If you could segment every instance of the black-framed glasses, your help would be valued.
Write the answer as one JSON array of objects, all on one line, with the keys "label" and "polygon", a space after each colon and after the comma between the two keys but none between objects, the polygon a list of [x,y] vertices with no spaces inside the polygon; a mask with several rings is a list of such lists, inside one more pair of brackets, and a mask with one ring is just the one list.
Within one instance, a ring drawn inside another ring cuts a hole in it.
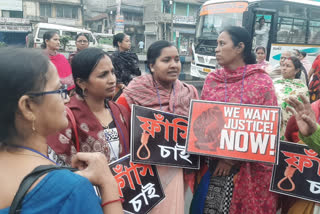
[{"label": "black-framed glasses", "polygon": [[68,94],[67,85],[63,85],[61,88],[61,89],[56,90],[52,91],[36,92],[31,92],[26,94],[32,96],[43,96],[49,94],[58,94],[56,93],[60,94],[63,99],[67,99],[68,98]]},{"label": "black-framed glasses", "polygon": [[87,44],[88,42],[88,40],[78,40],[77,43],[82,43]]}]

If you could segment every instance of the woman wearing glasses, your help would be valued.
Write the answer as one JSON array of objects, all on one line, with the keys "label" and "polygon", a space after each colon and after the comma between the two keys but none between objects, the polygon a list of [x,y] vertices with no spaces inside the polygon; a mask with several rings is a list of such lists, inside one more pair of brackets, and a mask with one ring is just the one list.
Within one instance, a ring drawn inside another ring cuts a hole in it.
[{"label": "woman wearing glasses", "polygon": [[44,50],[45,48],[45,53],[47,54],[51,61],[56,67],[62,84],[66,84],[68,88],[68,91],[72,90],[75,87],[72,75],[71,67],[67,60],[63,54],[57,53],[60,48],[60,37],[57,31],[48,31],[44,33],[43,38],[43,43],[41,46]]},{"label": "woman wearing glasses", "polygon": [[71,165],[71,156],[76,153],[76,144],[79,143],[80,151],[85,152],[101,152],[107,157],[108,161],[113,161],[129,153],[129,137],[130,115],[126,109],[120,105],[116,104],[110,100],[115,91],[116,79],[112,63],[110,58],[103,50],[96,48],[87,48],[75,55],[72,61],[72,68],[73,74],[76,84],[76,95],[72,97],[70,101],[67,105],[71,110],[75,118],[75,124],[79,139],[77,143],[74,135],[74,131],[71,120],[68,128],[48,138],[48,143],[53,151],[49,150],[50,156],[60,159],[64,164]]},{"label": "woman wearing glasses", "polygon": [[89,39],[88,35],[84,33],[80,33],[79,35],[78,33],[75,39],[75,42],[77,50],[77,51],[74,52],[70,54],[68,60],[71,65],[72,61],[72,60],[75,55],[80,51],[89,47]]},{"label": "woman wearing glasses", "polygon": [[[10,49],[0,49],[0,98],[6,105],[0,105],[0,170],[5,173],[0,173],[0,214],[8,213],[16,193],[23,178],[38,166],[43,165],[55,165],[56,163],[47,156],[47,147],[46,137],[67,127],[68,123],[64,104],[69,101],[66,90],[62,85],[55,67],[46,56],[37,50],[25,49]],[[40,178],[25,196],[22,205],[22,213],[123,213],[119,199],[117,184],[107,166],[107,160],[103,155],[96,153],[78,153],[71,165],[80,169],[77,173],[73,173],[66,169],[51,171]],[[95,193],[92,184],[98,186],[102,194],[101,202]],[[108,204],[101,208],[101,203]]]}]

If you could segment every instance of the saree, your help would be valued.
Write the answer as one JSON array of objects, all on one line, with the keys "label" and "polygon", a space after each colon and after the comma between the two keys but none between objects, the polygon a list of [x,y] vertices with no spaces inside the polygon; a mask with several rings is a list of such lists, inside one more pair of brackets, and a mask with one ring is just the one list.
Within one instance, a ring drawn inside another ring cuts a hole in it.
[{"label": "saree", "polygon": [[[110,150],[105,136],[104,129],[99,121],[89,108],[85,101],[77,95],[74,95],[67,105],[72,111],[76,121],[76,126],[79,137],[80,151],[83,152],[102,152],[108,159],[110,156]],[[72,125],[68,117],[69,123],[67,128],[47,138],[47,142],[50,147],[58,157],[52,159],[60,159],[64,165],[70,165],[72,156],[76,153],[75,140]],[[129,137],[130,119],[130,115],[128,111],[120,105],[117,104],[109,100],[107,103],[112,113],[119,136],[120,145],[119,152],[121,157],[129,153]]]},{"label": "saree", "polygon": [[[225,68],[219,69],[217,71],[209,73],[205,81],[202,92],[201,99],[205,100],[225,102],[274,106],[278,105],[272,81],[269,76],[259,64],[242,66],[235,70],[230,70]],[[234,214],[244,213],[249,214],[272,214],[276,213],[277,203],[277,195],[269,191],[270,182],[272,170],[272,166],[260,163],[248,162],[239,162],[239,172],[234,175],[233,182],[234,186],[232,196],[229,213]],[[228,198],[231,195],[220,195],[225,200],[221,200],[221,206],[215,210],[215,213],[225,213],[228,208]],[[206,197],[210,196],[212,192],[209,188]],[[216,162],[219,160],[211,158],[209,162]],[[224,180],[231,180],[226,175]],[[209,169],[211,167],[209,163]]]},{"label": "saree", "polygon": [[320,54],[314,61],[312,65],[312,69],[314,69],[314,71],[312,79],[309,85],[310,101],[311,103],[316,101],[316,100],[320,99]]},{"label": "saree", "polygon": [[288,104],[286,101],[290,96],[296,97],[300,94],[304,95],[308,97],[309,97],[309,93],[307,87],[302,80],[298,79],[285,79],[281,78],[274,81],[274,85],[279,106],[281,107],[282,120],[280,132],[280,139],[284,139],[285,130],[289,119],[292,115],[292,113],[286,111],[286,106],[287,108]]},{"label": "saree", "polygon": [[[128,105],[135,104],[142,106],[160,110],[185,116],[187,116],[189,112],[189,107],[191,99],[198,99],[198,93],[194,86],[183,83],[177,79],[173,84],[173,88],[171,91],[165,88],[158,82],[154,80],[151,74],[135,77],[124,90],[121,96],[125,99]],[[184,183],[188,183],[192,188],[194,180],[192,177],[194,177],[194,173],[187,173],[183,174],[183,170],[178,168],[171,167],[157,166],[160,178],[166,197],[161,203],[154,208],[150,213],[182,214],[184,213]]]},{"label": "saree", "polygon": [[70,65],[68,61],[65,57],[64,55],[57,53],[59,54],[53,55],[49,55],[49,57],[52,63],[55,65],[62,84],[66,84],[68,88],[68,90],[75,88],[75,86],[72,74],[72,70]]}]

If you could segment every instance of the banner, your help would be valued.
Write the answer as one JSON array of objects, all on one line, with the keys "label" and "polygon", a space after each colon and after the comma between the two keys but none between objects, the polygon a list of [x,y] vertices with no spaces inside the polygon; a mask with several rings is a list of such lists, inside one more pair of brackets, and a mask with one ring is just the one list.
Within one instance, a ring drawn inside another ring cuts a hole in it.
[{"label": "banner", "polygon": [[199,154],[209,156],[260,162],[271,163],[277,163],[277,156],[279,136],[280,107],[275,107],[252,105],[245,105],[207,101],[193,100],[192,99],[189,118],[187,142],[187,152],[194,154]]},{"label": "banner", "polygon": [[130,155],[127,155],[122,158],[117,160],[109,165],[112,173],[114,176],[118,184],[119,193],[121,198],[124,198],[123,207],[124,210],[130,213],[147,213],[155,206],[162,201],[165,197],[156,167],[155,166],[147,165],[137,164],[130,162]]},{"label": "banner", "polygon": [[131,161],[137,163],[160,165],[194,169],[198,169],[200,163],[199,156],[187,154],[185,151],[185,145],[187,130],[188,118],[181,116],[156,110],[144,107],[134,105],[132,106],[131,129]]},{"label": "banner", "polygon": [[274,165],[270,191],[302,199],[316,202],[320,203],[320,160],[319,155],[307,146],[299,144],[280,141],[279,154],[279,161],[278,165]]}]

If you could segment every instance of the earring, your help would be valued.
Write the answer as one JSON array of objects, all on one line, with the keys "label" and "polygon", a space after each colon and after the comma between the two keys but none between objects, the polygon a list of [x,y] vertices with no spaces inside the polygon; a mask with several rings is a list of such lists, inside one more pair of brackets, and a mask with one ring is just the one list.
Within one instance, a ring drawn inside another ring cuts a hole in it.
[{"label": "earring", "polygon": [[34,133],[36,131],[35,124],[35,118],[33,118],[32,123],[32,129]]}]

